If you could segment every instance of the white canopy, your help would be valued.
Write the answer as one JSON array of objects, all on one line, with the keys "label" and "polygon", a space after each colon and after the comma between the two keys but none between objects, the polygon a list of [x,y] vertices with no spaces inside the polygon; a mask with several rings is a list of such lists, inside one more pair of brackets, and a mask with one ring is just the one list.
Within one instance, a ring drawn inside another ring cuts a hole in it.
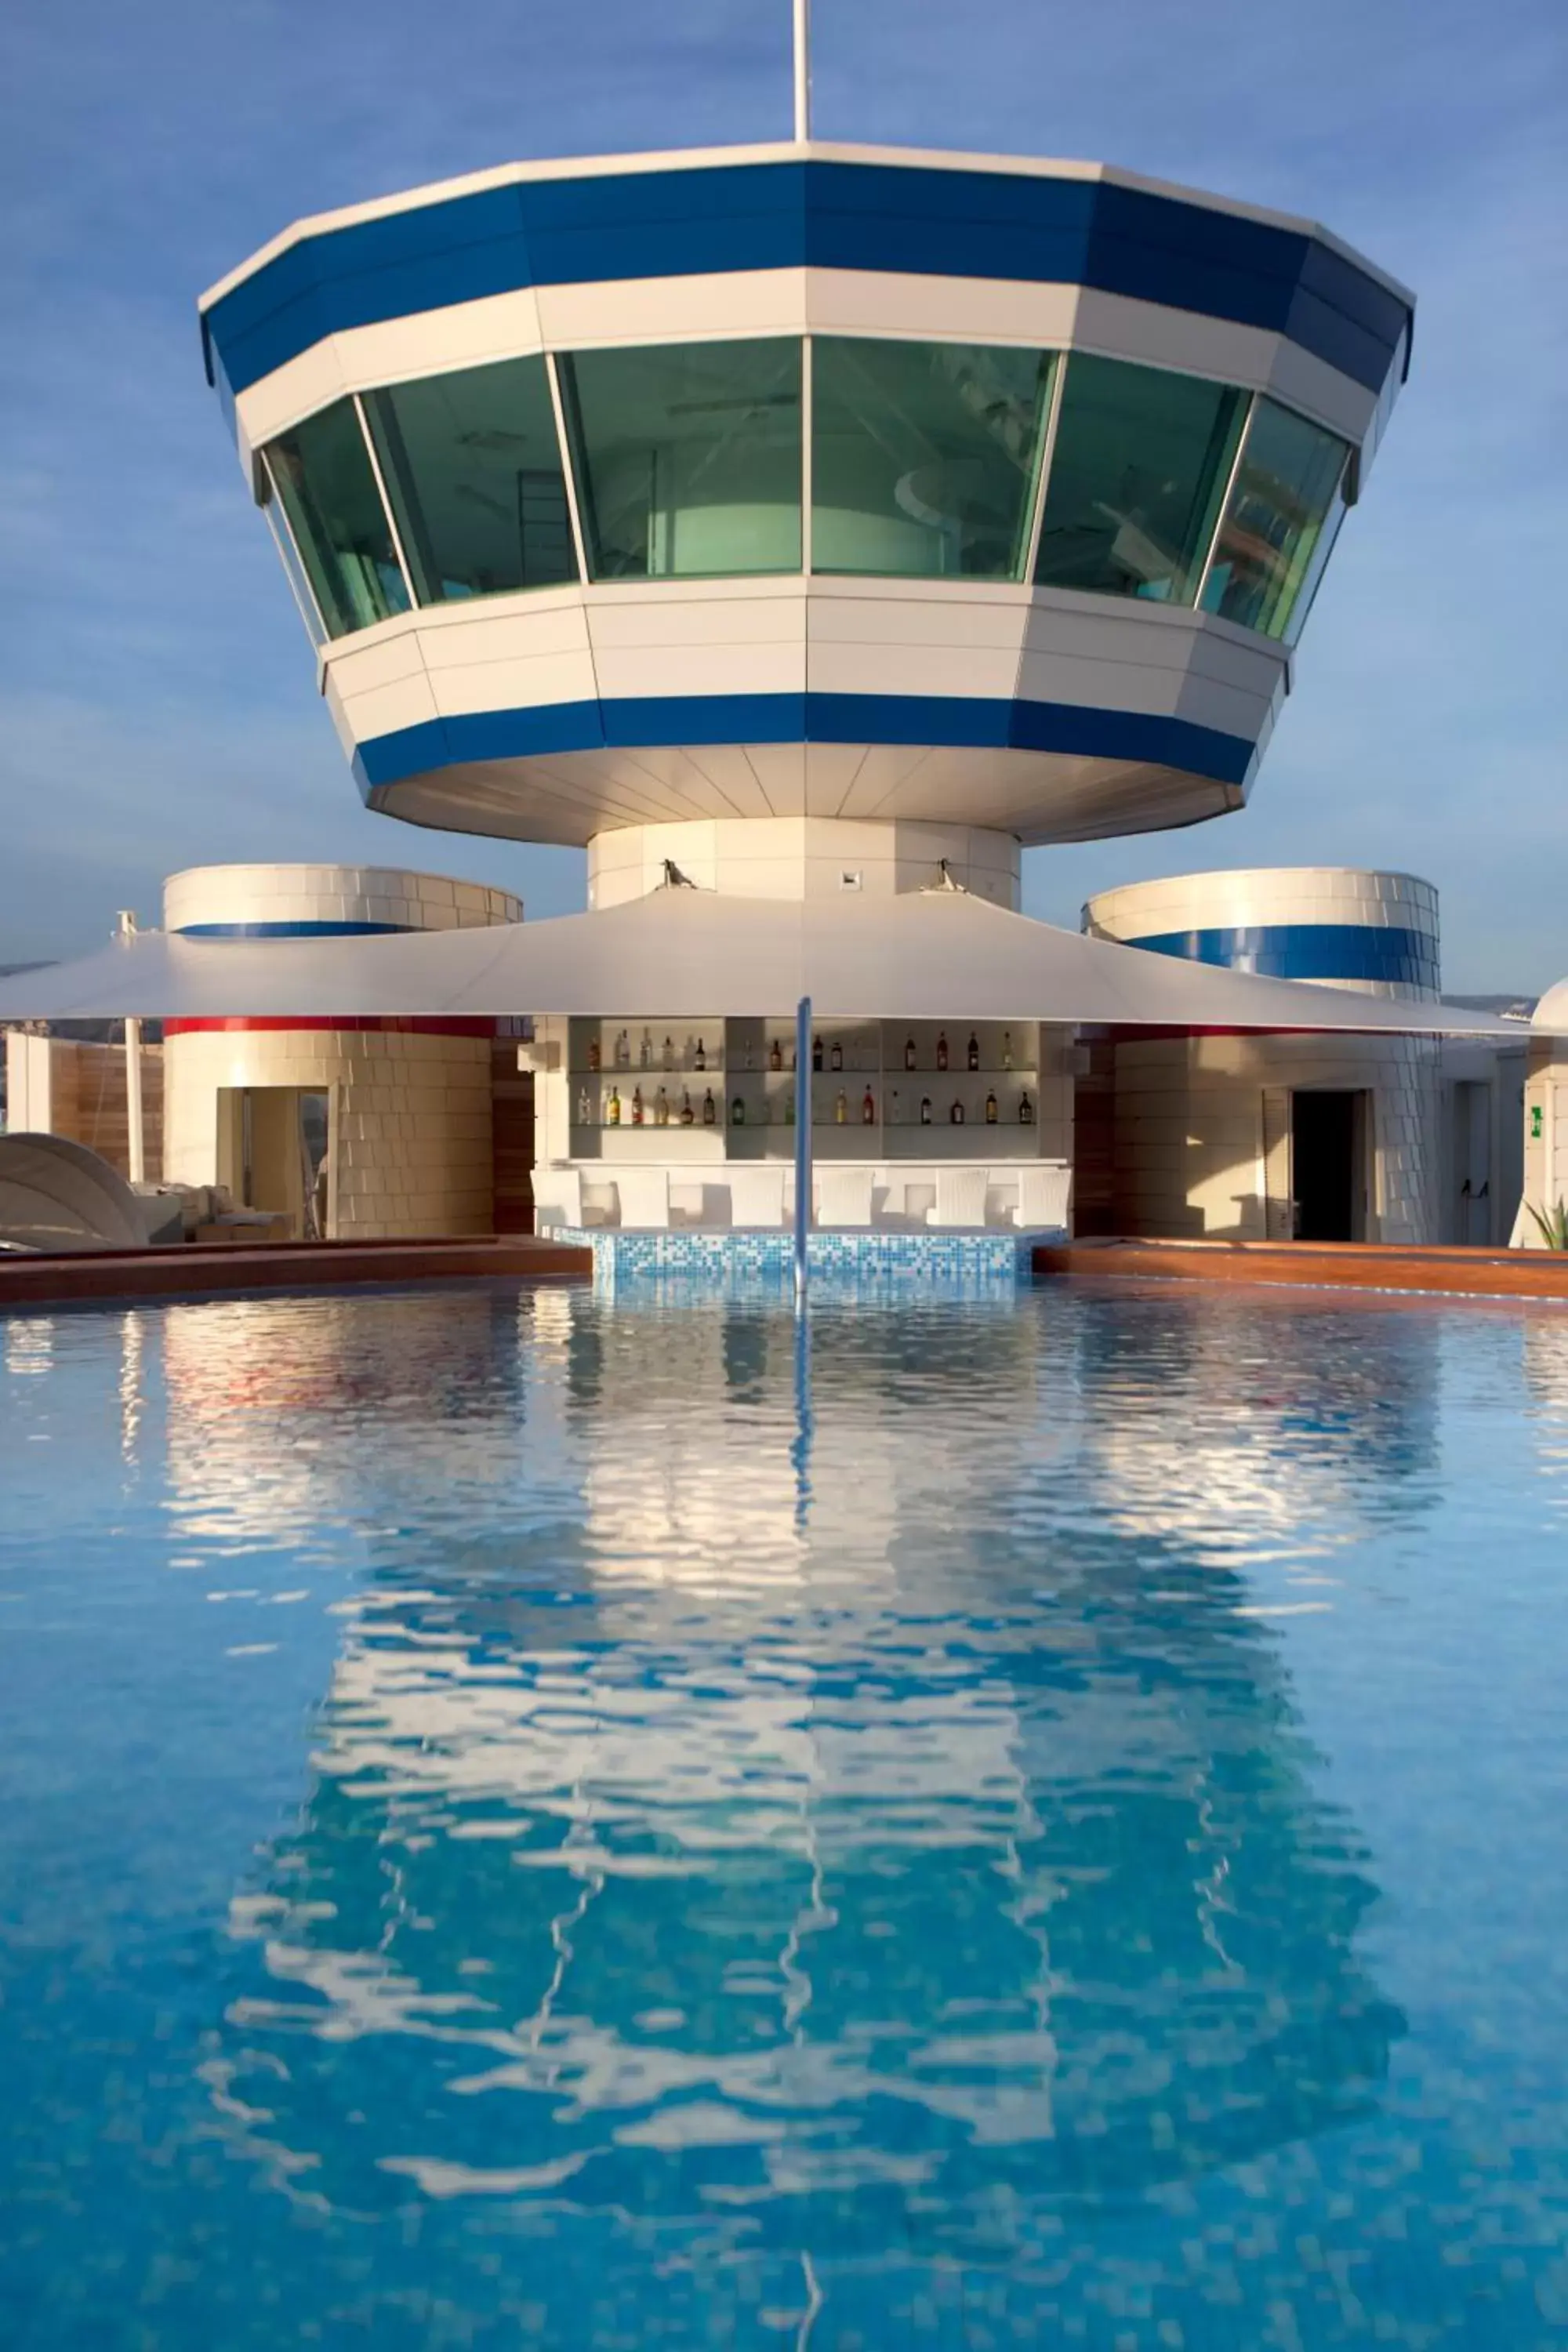
[{"label": "white canopy", "polygon": [[167,1019],[572,1014],[689,1018],[784,1013],[808,994],[820,1019],[1037,1020],[1063,1023],[1520,1036],[1519,1024],[1436,1003],[1375,997],[1320,985],[1266,979],[1091,939],[999,909],[969,893],[939,890],[869,899],[758,900],[676,887],[608,910],[521,924],[379,938],[216,941],[144,932],[77,962],[37,969],[0,984],[0,1020],[133,1016]]}]

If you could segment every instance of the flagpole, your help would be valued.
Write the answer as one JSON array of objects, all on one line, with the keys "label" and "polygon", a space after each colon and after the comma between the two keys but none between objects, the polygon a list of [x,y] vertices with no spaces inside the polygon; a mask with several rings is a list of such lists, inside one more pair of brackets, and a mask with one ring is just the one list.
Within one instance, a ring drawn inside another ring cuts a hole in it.
[{"label": "flagpole", "polygon": [[810,20],[810,0],[793,0],[794,16],[794,88],[795,139],[797,143],[805,143],[811,136]]}]

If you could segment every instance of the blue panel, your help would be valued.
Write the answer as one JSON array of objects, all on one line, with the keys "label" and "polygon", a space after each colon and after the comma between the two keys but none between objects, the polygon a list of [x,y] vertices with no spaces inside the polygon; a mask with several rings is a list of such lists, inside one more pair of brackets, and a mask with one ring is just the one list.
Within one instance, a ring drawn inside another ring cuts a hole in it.
[{"label": "blue panel", "polygon": [[1304,236],[1180,200],[1099,183],[998,173],[812,162],[685,167],[528,183],[443,200],[303,237],[214,303],[204,327],[238,392],[330,332],[531,286],[805,266],[1079,284],[1283,332],[1375,392],[1383,383],[1407,319],[1405,306],[1342,257]]},{"label": "blue panel", "polygon": [[216,940],[291,939],[382,935],[414,930],[416,926],[374,921],[324,920],[264,921],[199,923],[175,927],[174,935],[185,938]]},{"label": "blue panel", "polygon": [[776,695],[645,698],[498,711],[425,722],[362,742],[353,766],[363,793],[446,767],[588,750],[718,743],[869,742],[1023,750],[1173,768],[1235,784],[1243,783],[1255,751],[1250,741],[1174,719],[1047,703],[962,698],[780,694]]},{"label": "blue panel", "polygon": [[1428,935],[1402,927],[1300,923],[1203,929],[1128,939],[1125,944],[1168,955],[1286,980],[1362,981],[1436,991],[1440,982],[1437,946]]}]

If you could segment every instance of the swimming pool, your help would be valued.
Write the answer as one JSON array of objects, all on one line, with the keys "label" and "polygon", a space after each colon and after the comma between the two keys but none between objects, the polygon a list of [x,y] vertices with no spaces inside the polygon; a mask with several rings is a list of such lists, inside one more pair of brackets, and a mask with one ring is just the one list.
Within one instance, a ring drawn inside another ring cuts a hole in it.
[{"label": "swimming pool", "polygon": [[1527,2347],[1568,2342],[1568,1317],[1556,1311],[1047,1286],[1012,1297],[818,1307],[806,1363],[776,1302],[494,1289],[0,1318],[0,2341],[20,2347]]}]

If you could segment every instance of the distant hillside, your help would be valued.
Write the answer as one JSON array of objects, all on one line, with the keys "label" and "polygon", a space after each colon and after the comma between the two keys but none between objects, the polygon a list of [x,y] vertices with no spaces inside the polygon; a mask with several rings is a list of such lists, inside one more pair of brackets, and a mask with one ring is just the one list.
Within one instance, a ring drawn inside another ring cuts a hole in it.
[{"label": "distant hillside", "polygon": [[1489,1013],[1500,1015],[1516,1015],[1522,1021],[1528,1020],[1539,1000],[1527,994],[1444,994],[1443,1002],[1459,1009]]}]

